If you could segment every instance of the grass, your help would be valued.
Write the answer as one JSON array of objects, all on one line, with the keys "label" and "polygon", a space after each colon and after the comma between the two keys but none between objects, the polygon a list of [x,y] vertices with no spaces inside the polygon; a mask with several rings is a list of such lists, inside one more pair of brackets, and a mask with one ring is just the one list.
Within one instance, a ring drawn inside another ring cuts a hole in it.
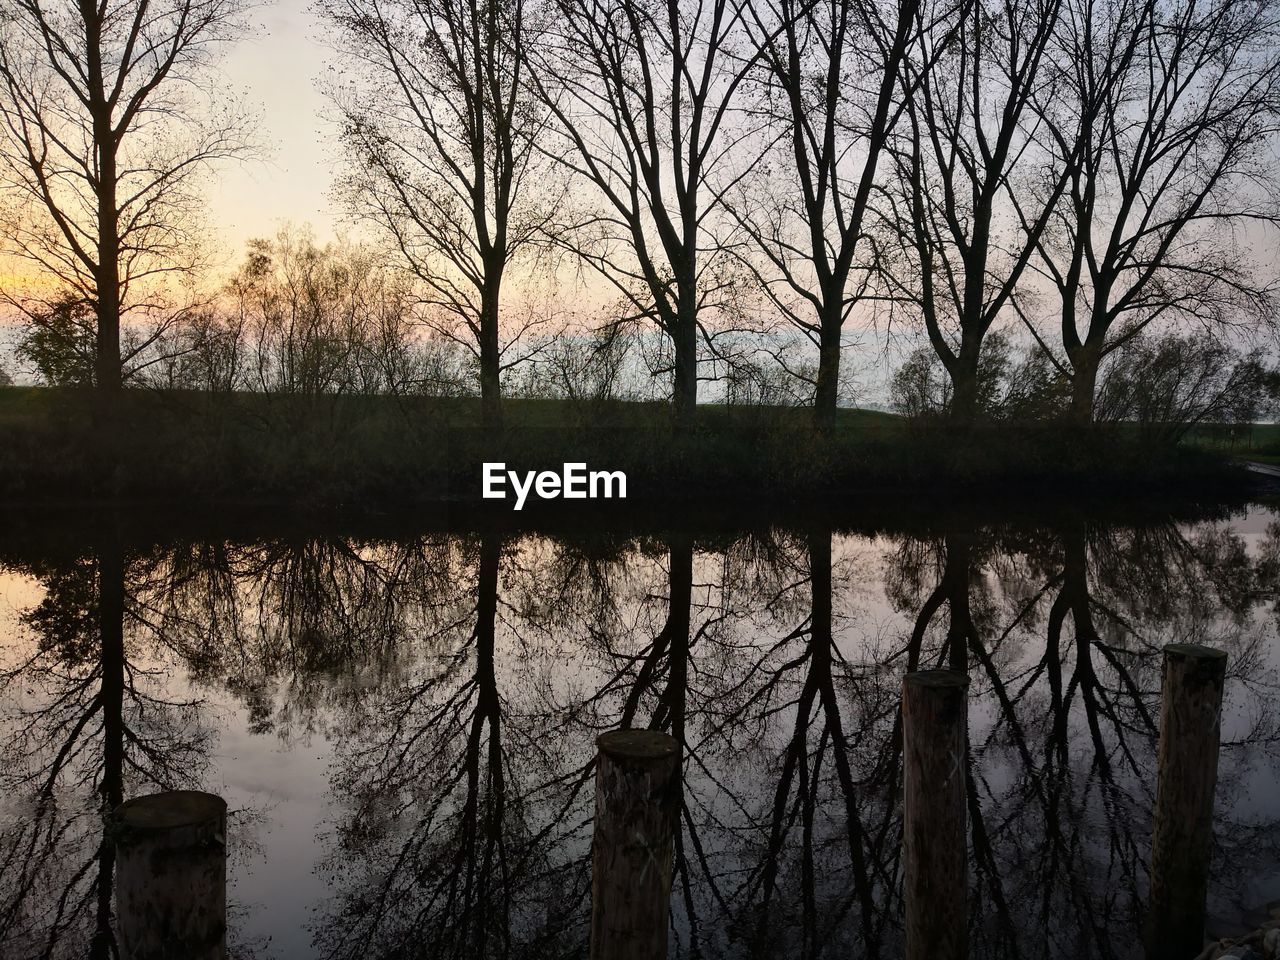
[{"label": "grass", "polygon": [[1233,458],[1271,464],[1280,464],[1280,423],[1260,423],[1248,425],[1231,436],[1223,428],[1215,426],[1199,427],[1190,431],[1185,441],[1188,445]]},{"label": "grass", "polygon": [[627,473],[630,502],[841,501],[866,492],[999,495],[1012,490],[1064,490],[1076,493],[1239,490],[1241,478],[1220,452],[1200,446],[1156,450],[1115,434],[1071,432],[1058,425],[926,427],[877,411],[841,410],[830,438],[816,433],[807,408],[700,406],[694,429],[675,433],[667,404],[523,399],[506,401],[504,428],[497,436],[481,429],[477,400],[416,397],[219,395],[182,392],[126,392],[116,430],[100,427],[92,394],[69,389],[0,388],[0,442],[9,454],[0,461],[0,498],[9,501],[115,501],[232,502],[382,509],[417,504],[479,500],[482,462],[502,461],[515,470],[557,469],[566,461]]}]

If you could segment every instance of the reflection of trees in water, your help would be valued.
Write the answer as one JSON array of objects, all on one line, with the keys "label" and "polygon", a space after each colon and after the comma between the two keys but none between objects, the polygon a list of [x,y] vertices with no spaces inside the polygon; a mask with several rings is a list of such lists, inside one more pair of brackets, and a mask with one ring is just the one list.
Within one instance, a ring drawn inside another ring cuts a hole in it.
[{"label": "reflection of trees in water", "polygon": [[[1052,541],[1024,537],[977,545],[966,535],[949,533],[934,543],[929,563],[921,563],[919,545],[903,545],[897,583],[920,588],[913,572],[926,567],[942,571],[916,619],[908,654],[930,660],[952,660],[956,634],[966,637],[971,683],[970,823],[976,888],[975,949],[1024,953],[1047,937],[1052,955],[1131,956],[1145,894],[1158,727],[1162,647],[1169,642],[1209,643],[1229,650],[1236,694],[1248,698],[1253,721],[1242,750],[1224,746],[1218,797],[1218,841],[1235,874],[1276,861],[1279,851],[1234,815],[1239,786],[1260,760],[1274,765],[1275,755],[1267,746],[1277,725],[1268,697],[1275,678],[1266,667],[1264,649],[1271,637],[1256,616],[1255,601],[1273,570],[1270,545],[1251,560],[1240,538],[1223,527],[1204,526],[1188,534],[1172,524],[1128,530],[1089,527],[1080,522],[1057,531]],[[954,601],[943,585],[951,577],[955,556],[969,556],[970,608]],[[915,609],[909,591],[896,597],[906,611]]]},{"label": "reflection of trees in water", "polygon": [[0,838],[0,942],[5,957],[107,957],[116,954],[111,918],[115,852],[105,829],[105,816],[126,797],[144,791],[194,783],[205,764],[205,735],[197,726],[192,704],[169,700],[154,647],[136,630],[140,606],[128,586],[136,564],[113,538],[100,545],[95,560],[40,561],[18,569],[45,582],[44,599],[21,618],[34,637],[29,650],[16,650],[17,662],[6,665],[0,679],[7,717],[0,749],[0,793],[10,806]]},{"label": "reflection of trees in water", "polygon": [[[676,936],[681,956],[785,949],[813,956],[852,917],[858,937],[874,951],[888,919],[875,903],[895,885],[881,861],[896,862],[898,827],[887,795],[897,764],[897,746],[865,748],[866,731],[893,725],[893,696],[874,678],[874,707],[850,706],[833,631],[830,534],[738,542],[721,552],[697,552],[688,536],[671,537],[661,564],[647,543],[606,558],[583,558],[573,548],[521,542],[502,557],[502,592],[488,596],[499,577],[482,563],[455,576],[476,585],[471,616],[442,623],[456,637],[444,661],[423,660],[412,682],[380,691],[344,739],[335,786],[349,805],[331,867],[348,874],[318,934],[328,956],[391,956],[410,942],[428,956],[541,955],[585,940],[592,743],[595,731],[625,724],[668,730],[685,743],[686,780],[676,858]],[[491,610],[504,643],[492,644]]]},{"label": "reflection of trees in water", "polygon": [[405,642],[438,604],[452,602],[449,578],[452,547],[447,538],[370,544],[335,538],[296,538],[249,544],[185,544],[158,556],[149,572],[150,625],[184,652],[197,677],[225,686],[246,702],[256,732],[274,731],[287,738],[297,728],[308,729],[324,707],[337,707],[344,699],[359,696],[362,688],[394,677]]},{"label": "reflection of trees in water", "polygon": [[[143,673],[156,649],[246,702],[258,732],[326,731],[337,745],[331,788],[339,812],[326,865],[334,891],[314,921],[315,945],[328,957],[575,955],[587,939],[594,734],[622,724],[668,730],[685,744],[673,925],[678,956],[893,956],[901,949],[899,680],[905,668],[964,667],[971,677],[970,811],[975,952],[993,955],[1129,955],[1146,881],[1162,644],[1177,640],[1223,645],[1232,655],[1231,703],[1247,724],[1227,725],[1219,797],[1219,845],[1237,873],[1280,861],[1266,816],[1251,822],[1243,784],[1276,761],[1268,628],[1258,598],[1272,596],[1280,567],[1275,530],[1252,555],[1226,526],[1111,528],[1081,523],[1048,530],[954,527],[929,536],[870,541],[814,530],[695,542],[687,535],[615,543],[438,536],[374,543],[327,539],[180,545],[133,554],[121,571],[125,655],[115,657],[91,563],[39,570],[50,597],[27,617],[41,650],[9,677],[9,687],[38,682],[55,692],[24,734],[9,738],[5,758],[26,757],[22,786],[35,803],[63,744],[70,742],[54,791],[99,797],[71,828],[63,805],[6,835],[3,931],[49,931],[84,943],[109,905],[109,858],[97,857],[107,769],[118,741],[120,778],[167,784],[197,774],[201,758],[189,711],[161,704],[164,679]],[[63,878],[42,848],[75,842],[89,868]],[[119,737],[108,736],[108,691],[119,692]]]},{"label": "reflection of trees in water", "polygon": [[[814,956],[858,944],[860,954],[875,956],[884,952],[888,923],[897,894],[894,880],[901,832],[890,800],[900,757],[893,678],[882,677],[863,649],[851,651],[841,639],[856,612],[845,602],[857,569],[846,555],[834,563],[830,531],[816,530],[781,540],[782,549],[763,560],[775,571],[772,578],[747,570],[755,613],[734,641],[740,655],[730,695],[703,708],[725,741],[714,762],[718,773],[709,789],[730,791],[731,799],[718,805],[737,814],[721,820],[709,842],[730,852],[720,884],[731,894],[718,905],[734,932],[731,942],[717,944],[718,917],[706,917],[707,942],[691,945],[690,952],[746,952],[753,956]],[[746,763],[747,776],[723,774]]]},{"label": "reflection of trees in water", "polygon": [[586,772],[567,765],[554,733],[532,723],[511,722],[510,713],[521,711],[519,686],[510,678],[528,677],[517,644],[507,643],[505,610],[500,612],[499,583],[503,546],[498,537],[488,536],[465,546],[451,564],[451,602],[438,604],[426,635],[414,639],[422,654],[403,674],[354,701],[342,723],[335,787],[344,811],[337,828],[337,843],[325,868],[333,874],[338,894],[316,928],[316,940],[324,955],[336,957],[400,957],[409,946],[419,956],[486,957],[561,955],[574,937],[587,882],[578,864],[550,856],[581,825],[581,810],[566,816],[586,782]]}]

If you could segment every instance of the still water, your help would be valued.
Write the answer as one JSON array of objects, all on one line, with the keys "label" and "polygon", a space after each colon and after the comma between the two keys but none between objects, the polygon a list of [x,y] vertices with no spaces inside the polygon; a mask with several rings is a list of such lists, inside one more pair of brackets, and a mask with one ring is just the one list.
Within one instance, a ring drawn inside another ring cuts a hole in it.
[{"label": "still water", "polygon": [[970,675],[968,794],[972,956],[1137,958],[1147,884],[1163,644],[1206,643],[1229,651],[1210,901],[1210,929],[1228,932],[1280,897],[1279,514],[1256,507],[1144,512],[1122,521],[1084,509],[1012,520],[965,514],[825,526],[812,524],[574,534],[500,530],[352,531],[254,529],[175,534],[154,523],[40,520],[0,544],[0,957],[111,957],[113,868],[102,812],[139,793],[188,786],[220,793],[229,801],[231,950],[241,958],[585,957],[595,735],[622,726],[661,728],[685,743],[683,804],[673,894],[672,955],[707,958],[900,956],[902,939],[900,682],[904,671],[942,665]]}]

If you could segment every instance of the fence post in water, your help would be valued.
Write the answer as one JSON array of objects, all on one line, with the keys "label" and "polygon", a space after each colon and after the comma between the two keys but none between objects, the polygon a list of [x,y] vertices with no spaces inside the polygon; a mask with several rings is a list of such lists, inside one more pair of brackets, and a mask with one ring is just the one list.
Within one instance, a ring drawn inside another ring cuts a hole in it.
[{"label": "fence post in water", "polygon": [[652,730],[621,730],[598,736],[595,821],[592,854],[592,921],[589,960],[663,960],[667,955],[669,906],[672,881],[674,832],[678,821],[680,790],[680,746],[674,738]]},{"label": "fence post in water", "polygon": [[1162,699],[1155,816],[1152,842],[1151,885],[1146,934],[1147,956],[1164,960],[1195,958],[1203,948],[1214,795],[1217,775],[1222,697],[1227,657],[1226,652],[1199,645],[1173,644],[1164,647]]},{"label": "fence post in water", "polygon": [[903,680],[902,699],[904,758],[904,826],[906,934],[906,960],[963,960],[967,955],[967,871],[966,802],[967,676],[953,671],[925,671],[907,674]]},{"label": "fence post in water", "polygon": [[226,956],[226,802],[216,795],[195,791],[174,791],[139,797],[119,805],[114,814],[116,860],[117,938],[121,960],[223,960]]}]

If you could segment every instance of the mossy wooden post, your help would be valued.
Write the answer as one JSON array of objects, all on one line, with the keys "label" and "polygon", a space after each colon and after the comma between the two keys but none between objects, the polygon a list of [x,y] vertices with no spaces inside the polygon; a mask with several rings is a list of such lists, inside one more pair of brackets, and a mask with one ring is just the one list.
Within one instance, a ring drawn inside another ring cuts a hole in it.
[{"label": "mossy wooden post", "polygon": [[116,930],[121,960],[223,960],[226,956],[226,802],[218,796],[198,791],[175,791],[139,797],[121,804],[113,814],[116,837]]},{"label": "mossy wooden post", "polygon": [[967,871],[965,774],[967,726],[967,676],[953,671],[925,671],[906,674],[903,682],[902,699],[904,750],[904,826],[906,934],[906,960],[961,960],[967,956]]},{"label": "mossy wooden post", "polygon": [[663,960],[667,955],[668,918],[672,879],[674,832],[677,826],[680,794],[680,748],[675,738],[653,731],[625,730],[606,733],[598,738],[595,821],[594,826],[590,960]]},{"label": "mossy wooden post", "polygon": [[1172,644],[1164,648],[1162,700],[1155,815],[1152,843],[1150,902],[1146,922],[1147,955],[1154,960],[1182,960],[1195,957],[1203,950],[1214,797],[1220,740],[1220,719],[1227,653],[1200,645]]}]

